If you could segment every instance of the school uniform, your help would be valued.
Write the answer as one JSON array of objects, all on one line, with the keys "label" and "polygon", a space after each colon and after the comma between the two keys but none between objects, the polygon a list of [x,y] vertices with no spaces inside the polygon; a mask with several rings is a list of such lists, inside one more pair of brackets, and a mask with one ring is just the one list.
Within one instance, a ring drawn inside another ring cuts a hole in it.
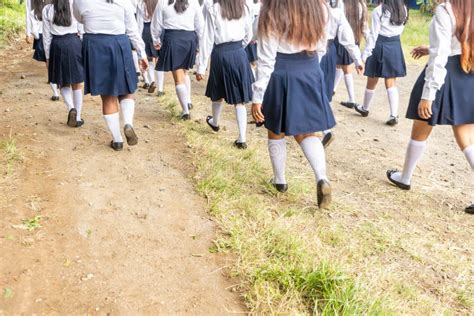
[{"label": "school uniform", "polygon": [[203,36],[200,42],[200,51],[198,63],[198,74],[204,74],[208,64],[209,56],[211,59],[210,72],[205,95],[213,101],[217,101],[223,98],[229,104],[233,105],[247,103],[252,100],[252,90],[251,86],[254,80],[250,65],[244,49],[250,41],[252,37],[252,17],[248,7],[245,7],[245,14],[238,20],[229,20],[222,18],[220,3],[214,3],[205,7],[205,23]]},{"label": "school uniform", "polygon": [[380,5],[373,10],[370,30],[365,49],[362,55],[363,60],[366,61],[364,75],[368,77],[383,78],[397,78],[406,76],[406,66],[401,44],[400,37],[404,29],[405,25],[393,25],[390,21],[390,12],[382,14],[382,5]]},{"label": "school uniform", "polygon": [[[460,59],[462,50],[461,45],[455,34],[456,20],[450,3],[446,2],[438,6],[430,28],[430,58],[427,66],[420,75],[413,88],[406,117],[410,119],[427,121],[429,125],[451,125],[474,124],[474,107],[471,106],[474,99],[474,73],[464,73],[461,67]],[[432,101],[432,116],[427,120],[421,119],[418,114],[418,106],[421,99]]]},{"label": "school uniform", "polygon": [[284,133],[288,136],[317,132],[333,128],[336,123],[327,97],[323,73],[320,66],[318,54],[324,56],[327,44],[326,37],[309,50],[316,51],[312,53],[307,52],[308,47],[297,47],[274,37],[260,38],[258,43],[259,59],[257,63],[257,80],[253,85],[253,103],[262,104],[266,128],[276,134]]},{"label": "school uniform", "polygon": [[71,25],[66,27],[57,25],[53,23],[54,15],[54,5],[50,4],[43,8],[43,22],[44,32],[43,41],[46,57],[49,61],[48,66],[48,75],[49,81],[60,86],[66,86],[83,82],[84,80],[84,74],[82,52],[82,44],[79,35],[82,31],[82,28],[74,17],[70,16],[72,21]]},{"label": "school uniform", "polygon": [[[154,45],[161,45],[160,56],[157,67],[158,71],[174,71],[180,69],[192,69],[195,63],[198,40],[202,35],[203,24],[204,22],[202,10],[199,4],[198,0],[189,0],[188,8],[183,13],[177,13],[174,7],[175,3],[169,4],[169,0],[160,0],[156,8],[151,24],[151,31]],[[164,31],[163,40],[160,38]]]},{"label": "school uniform", "polygon": [[114,0],[113,4],[104,1],[75,0],[73,7],[74,14],[77,20],[84,25],[84,32],[82,51],[84,60],[85,78],[85,94],[116,96],[132,94],[136,91],[138,82],[135,69],[130,42],[136,50],[139,58],[145,58],[145,45],[139,33],[132,4],[126,0]]},{"label": "school uniform", "polygon": [[[354,61],[353,55],[347,49],[343,42],[341,42],[342,37],[336,36],[334,42],[336,48],[337,56],[337,62],[336,60],[337,65],[353,65]],[[363,14],[366,8],[359,3],[359,19],[363,19]],[[368,26],[365,21],[363,28],[364,32],[364,37],[367,38],[368,34]],[[343,5],[342,8],[336,8],[336,10],[340,10],[345,16],[345,10]],[[346,18],[347,24],[350,28],[350,25]],[[359,44],[357,41],[356,43],[357,47]],[[353,32],[352,28],[349,29]]]},{"label": "school uniform", "polygon": [[34,51],[33,58],[34,59],[41,62],[46,62],[46,57],[43,42],[43,22],[36,19],[34,12],[35,11],[31,11],[28,15],[29,22],[27,23],[28,27],[27,36],[33,36],[34,40],[33,43],[33,47]]},{"label": "school uniform", "polygon": [[151,33],[151,16],[147,16],[146,5],[142,0],[137,7],[137,22],[139,31],[145,44],[145,51],[148,58],[159,58],[159,52],[154,48],[153,41]]},{"label": "school uniform", "polygon": [[254,63],[258,60],[257,53],[257,44],[256,39],[258,27],[258,17],[260,13],[260,9],[261,5],[260,0],[258,3],[254,3],[254,0],[247,0],[247,5],[250,10],[250,13],[252,17],[252,28],[253,34],[254,34],[252,39],[245,48],[249,63]]}]

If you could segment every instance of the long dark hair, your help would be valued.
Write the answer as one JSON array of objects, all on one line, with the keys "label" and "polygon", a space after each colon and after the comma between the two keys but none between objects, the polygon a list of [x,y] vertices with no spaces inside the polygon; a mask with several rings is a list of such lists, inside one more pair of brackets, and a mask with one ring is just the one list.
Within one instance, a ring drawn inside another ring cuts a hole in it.
[{"label": "long dark hair", "polygon": [[[356,43],[356,44],[360,44],[363,34],[364,25],[367,21],[367,6],[364,0],[344,0],[345,14],[348,21],[353,31]],[[362,9],[362,15],[360,15],[359,8],[359,4]]]},{"label": "long dark hair", "polygon": [[219,3],[221,8],[221,15],[223,19],[232,20],[237,20],[241,18],[244,14],[246,5],[245,0],[214,0],[214,3]]},{"label": "long dark hair", "polygon": [[154,14],[154,12],[158,2],[158,0],[144,0],[145,11],[145,16],[147,19],[151,18]]},{"label": "long dark hair", "polygon": [[170,5],[174,3],[174,7],[177,13],[183,13],[189,6],[188,0],[169,0],[168,5]]},{"label": "long dark hair", "polygon": [[51,2],[48,0],[32,0],[31,4],[34,12],[33,13],[36,20],[41,21],[42,21],[42,13],[44,6],[45,6]]},{"label": "long dark hair", "polygon": [[340,0],[328,0],[328,4],[329,4],[331,8],[335,8],[338,7],[339,1]]},{"label": "long dark hair", "polygon": [[474,73],[474,0],[450,0],[456,22],[455,36],[460,41],[462,50],[461,59],[461,67],[465,73]]},{"label": "long dark hair", "polygon": [[408,14],[409,10],[404,0],[382,0],[382,15],[385,15],[388,11],[391,15],[390,20],[391,25],[398,25],[398,26],[406,24],[409,18]]},{"label": "long dark hair", "polygon": [[68,0],[53,0],[54,11],[54,15],[53,22],[55,25],[67,27],[72,25],[72,16],[71,12],[70,1]]}]

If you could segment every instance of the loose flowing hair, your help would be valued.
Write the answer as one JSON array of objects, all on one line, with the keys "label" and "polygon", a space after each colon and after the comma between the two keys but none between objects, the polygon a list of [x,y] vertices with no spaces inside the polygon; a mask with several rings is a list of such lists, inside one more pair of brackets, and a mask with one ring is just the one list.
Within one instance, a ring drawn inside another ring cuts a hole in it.
[{"label": "loose flowing hair", "polygon": [[149,18],[153,17],[156,6],[157,6],[158,0],[144,0],[145,12],[145,18],[147,19],[151,19]]},{"label": "loose flowing hair", "polygon": [[[353,31],[356,43],[356,44],[360,44],[361,40],[363,36],[364,26],[366,24],[368,16],[367,7],[365,0],[344,0],[345,14],[348,21]],[[359,5],[362,9],[362,14],[360,14]]]},{"label": "loose flowing hair", "polygon": [[53,23],[56,25],[66,27],[71,26],[72,22],[72,16],[70,2],[69,0],[53,0],[54,12]]},{"label": "loose flowing hair", "polygon": [[474,73],[474,0],[450,0],[456,22],[455,36],[461,44],[462,49],[461,60],[461,67],[465,73]]},{"label": "loose flowing hair", "polygon": [[214,0],[214,3],[219,3],[221,8],[221,15],[223,19],[230,20],[239,20],[243,16],[245,12],[245,8],[246,4],[245,0]]},{"label": "loose flowing hair", "polygon": [[324,36],[328,17],[326,4],[324,0],[263,0],[259,20],[258,31],[259,37],[267,37],[274,36],[297,46],[306,46],[311,47],[320,41]]},{"label": "loose flowing hair", "polygon": [[388,11],[390,14],[390,24],[399,26],[406,24],[408,20],[409,16],[409,8],[404,0],[382,0],[382,16],[386,15]]},{"label": "loose flowing hair", "polygon": [[32,0],[32,2],[31,3],[34,16],[38,21],[42,21],[42,12],[45,5],[50,4],[50,1],[48,0]]},{"label": "loose flowing hair", "polygon": [[186,11],[189,6],[189,4],[188,0],[169,0],[168,5],[170,5],[174,3],[174,7],[177,13],[182,13]]}]

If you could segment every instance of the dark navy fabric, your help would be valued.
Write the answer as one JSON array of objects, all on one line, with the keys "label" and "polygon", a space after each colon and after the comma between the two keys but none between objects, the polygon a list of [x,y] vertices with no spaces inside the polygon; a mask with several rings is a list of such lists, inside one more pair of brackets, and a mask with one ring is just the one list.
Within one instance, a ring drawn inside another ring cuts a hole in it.
[{"label": "dark navy fabric", "polygon": [[77,33],[73,33],[60,36],[54,35],[51,42],[48,69],[48,74],[49,82],[54,83],[60,86],[66,86],[84,82],[84,74],[82,50],[82,44],[80,38]]},{"label": "dark navy fabric", "polygon": [[406,76],[406,66],[400,40],[400,36],[387,37],[379,35],[377,39],[375,47],[372,52],[372,55],[368,58],[366,62],[364,75],[368,77],[383,78],[398,78]]},{"label": "dark navy fabric", "polygon": [[335,79],[336,69],[336,62],[337,58],[336,45],[334,40],[328,40],[327,49],[326,53],[321,60],[321,68],[323,72],[325,80],[326,95],[330,103],[333,96]]},{"label": "dark navy fabric", "polygon": [[444,84],[441,89],[437,92],[435,100],[432,105],[432,117],[427,120],[421,119],[418,114],[418,106],[421,99],[425,82],[425,75],[426,67],[420,75],[413,88],[410,99],[406,117],[410,119],[427,121],[431,126],[440,125],[451,125],[474,124],[474,74],[468,74],[463,71],[460,65],[460,55],[449,57],[446,67],[447,73]]},{"label": "dark navy fabric", "polygon": [[85,34],[83,40],[83,52],[85,76],[85,94],[97,95],[118,96],[132,94],[136,91],[138,82],[129,39],[127,35],[88,34]]},{"label": "dark navy fabric", "polygon": [[34,59],[41,62],[46,62],[46,57],[43,42],[43,36],[41,33],[39,36],[39,39],[34,39],[33,46],[34,51],[33,58]]},{"label": "dark navy fabric", "polygon": [[328,100],[326,96],[326,90],[323,73],[320,67],[319,60],[317,54],[309,54],[305,52],[295,54],[277,54],[274,72],[272,74],[263,101],[263,113],[265,117],[265,127],[269,130],[276,134],[284,133],[290,136],[317,132],[333,128],[336,123]]},{"label": "dark navy fabric", "polygon": [[341,45],[336,37],[335,41],[335,45],[337,54],[337,59],[336,64],[339,65],[350,65],[354,63],[354,62],[349,53],[343,45]]},{"label": "dark navy fabric", "polygon": [[197,34],[193,31],[189,31],[166,29],[160,52],[160,57],[156,69],[160,71],[173,71],[179,69],[186,69],[184,70],[192,69],[195,63],[197,47]]},{"label": "dark navy fabric", "polygon": [[159,52],[154,48],[152,36],[151,31],[151,24],[150,22],[148,23],[144,23],[142,38],[145,44],[145,48],[146,54],[148,58],[155,58],[159,57]]},{"label": "dark navy fabric", "polygon": [[214,46],[211,56],[210,72],[205,95],[213,101],[217,101],[223,98],[229,104],[233,105],[247,103],[252,100],[252,84],[254,80],[253,74],[244,49],[241,42],[230,42]]},{"label": "dark navy fabric", "polygon": [[249,63],[255,63],[257,60],[258,59],[257,54],[257,43],[255,42],[251,42],[250,45],[249,43],[245,49]]}]

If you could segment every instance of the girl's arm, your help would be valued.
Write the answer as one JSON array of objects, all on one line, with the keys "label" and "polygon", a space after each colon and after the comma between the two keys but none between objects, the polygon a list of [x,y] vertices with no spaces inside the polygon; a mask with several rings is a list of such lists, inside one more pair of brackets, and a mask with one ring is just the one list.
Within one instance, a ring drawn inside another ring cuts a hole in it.
[{"label": "girl's arm", "polygon": [[201,75],[205,74],[209,58],[211,54],[214,45],[215,33],[215,22],[214,17],[210,11],[212,10],[212,6],[208,5],[204,5],[204,19],[203,34],[199,42],[198,68],[197,74]]},{"label": "girl's arm", "polygon": [[362,55],[362,60],[365,62],[372,54],[372,52],[375,47],[378,36],[381,28],[381,23],[382,11],[381,4],[380,6],[373,10],[369,36],[368,36],[365,49]]}]

